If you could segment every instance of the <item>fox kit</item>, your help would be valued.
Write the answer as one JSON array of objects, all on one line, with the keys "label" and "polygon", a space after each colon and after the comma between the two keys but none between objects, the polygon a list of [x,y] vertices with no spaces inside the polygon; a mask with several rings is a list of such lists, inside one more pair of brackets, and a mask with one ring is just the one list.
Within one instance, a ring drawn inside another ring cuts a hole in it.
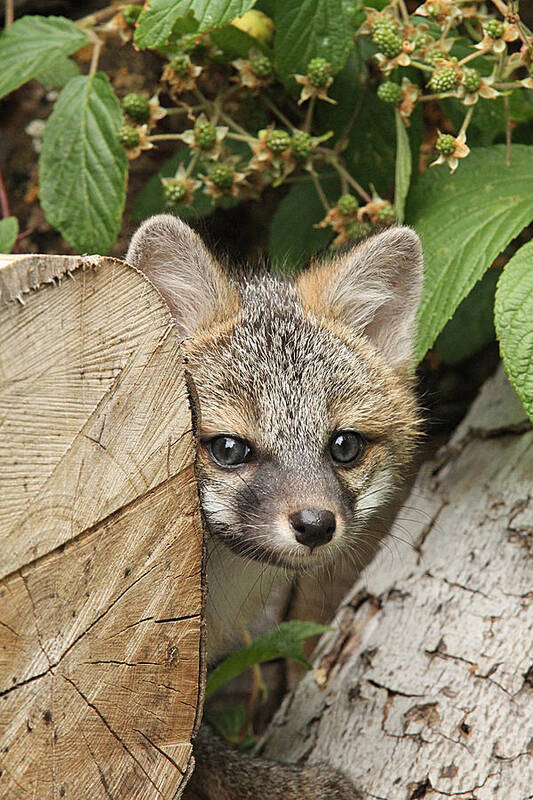
[{"label": "fox kit", "polygon": [[[370,518],[401,481],[417,436],[418,418],[409,376],[416,312],[422,288],[423,264],[419,238],[409,227],[392,227],[325,263],[314,263],[293,282],[266,274],[240,279],[229,278],[194,231],[175,217],[161,214],[146,221],[133,237],[126,260],[146,274],[168,303],[181,335],[188,366],[199,397],[199,448],[197,468],[201,502],[208,529],[208,658],[210,665],[242,641],[241,630],[257,623],[267,595],[287,585],[287,577],[333,564],[356,548]],[[197,770],[193,781],[205,797],[215,800],[256,798],[261,792],[270,798],[318,800],[355,800],[358,791],[342,776],[325,765],[299,767],[276,764],[225,751],[204,728],[197,744]]]}]

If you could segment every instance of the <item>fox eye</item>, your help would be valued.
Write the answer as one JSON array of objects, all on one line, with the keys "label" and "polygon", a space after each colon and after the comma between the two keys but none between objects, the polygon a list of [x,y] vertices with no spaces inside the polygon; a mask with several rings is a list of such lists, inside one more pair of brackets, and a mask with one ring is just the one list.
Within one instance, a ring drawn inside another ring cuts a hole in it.
[{"label": "fox eye", "polygon": [[348,466],[354,464],[361,456],[364,450],[366,442],[362,434],[356,431],[346,430],[344,431],[336,431],[332,436],[329,443],[329,448],[331,456],[335,462]]},{"label": "fox eye", "polygon": [[219,466],[226,467],[233,467],[238,466],[249,461],[252,452],[251,448],[246,441],[240,438],[227,435],[220,435],[212,438],[205,444],[211,457]]}]

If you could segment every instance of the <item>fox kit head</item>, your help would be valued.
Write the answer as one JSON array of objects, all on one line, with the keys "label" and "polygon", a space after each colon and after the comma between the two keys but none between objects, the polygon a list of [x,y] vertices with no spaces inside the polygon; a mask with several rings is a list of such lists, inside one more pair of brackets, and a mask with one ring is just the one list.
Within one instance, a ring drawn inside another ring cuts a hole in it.
[{"label": "fox kit head", "polygon": [[293,283],[268,275],[232,283],[195,233],[176,217],[162,215],[148,219],[134,235],[126,259],[146,274],[168,302],[181,334],[200,403],[198,468],[202,505],[211,535],[242,556],[296,569],[329,562],[337,550],[351,550],[371,513],[380,506],[397,483],[409,459],[417,431],[417,415],[408,377],[416,312],[422,286],[423,263],[419,239],[409,227],[392,227],[325,263],[315,263]]}]

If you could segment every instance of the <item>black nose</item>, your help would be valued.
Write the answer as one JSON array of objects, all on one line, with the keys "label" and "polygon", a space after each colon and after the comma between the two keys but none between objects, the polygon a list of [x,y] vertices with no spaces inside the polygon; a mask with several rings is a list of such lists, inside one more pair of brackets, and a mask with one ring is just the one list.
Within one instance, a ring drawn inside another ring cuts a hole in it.
[{"label": "black nose", "polygon": [[325,544],[331,540],[336,526],[336,522],[334,514],[328,510],[302,509],[289,514],[289,520],[297,541],[311,549],[319,545]]}]

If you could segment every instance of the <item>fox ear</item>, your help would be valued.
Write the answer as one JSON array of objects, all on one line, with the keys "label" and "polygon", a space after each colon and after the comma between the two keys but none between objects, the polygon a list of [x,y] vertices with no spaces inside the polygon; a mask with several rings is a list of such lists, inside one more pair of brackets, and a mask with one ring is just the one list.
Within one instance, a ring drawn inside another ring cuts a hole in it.
[{"label": "fox ear", "polygon": [[193,335],[202,321],[228,306],[229,287],[220,267],[197,234],[178,218],[171,215],[163,214],[148,218],[133,235],[125,260],[144,273],[159,291],[166,301],[184,338]]},{"label": "fox ear", "polygon": [[412,355],[415,333],[415,318],[422,291],[423,277],[423,258],[420,240],[414,231],[407,227],[393,227],[362,242],[343,254],[326,263],[312,265],[310,270],[302,274],[297,284],[304,304],[315,313],[338,319],[357,333],[365,334],[383,354],[394,368],[402,369],[409,366]]}]

